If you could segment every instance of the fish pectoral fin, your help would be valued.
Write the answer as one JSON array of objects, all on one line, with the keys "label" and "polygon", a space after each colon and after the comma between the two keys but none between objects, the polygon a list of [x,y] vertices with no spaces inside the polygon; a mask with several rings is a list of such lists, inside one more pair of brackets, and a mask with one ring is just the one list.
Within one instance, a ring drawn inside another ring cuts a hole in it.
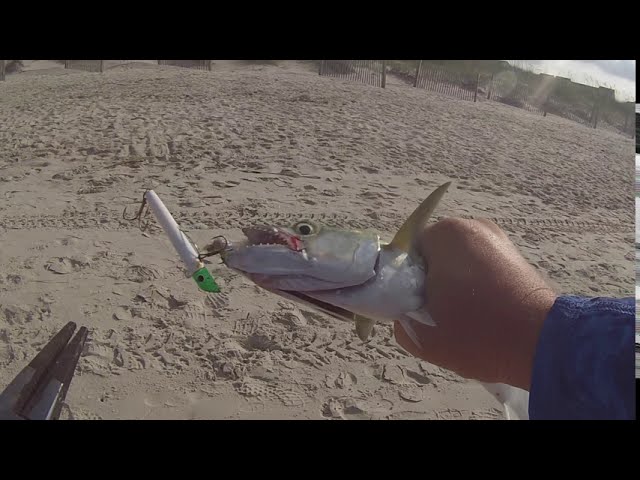
[{"label": "fish pectoral fin", "polygon": [[417,322],[427,326],[436,327],[437,325],[431,316],[425,308],[421,308],[416,311],[405,313],[405,315],[413,320],[417,321]]},{"label": "fish pectoral fin", "polygon": [[405,252],[410,253],[413,249],[413,242],[415,237],[425,225],[433,213],[435,209],[446,192],[451,183],[447,182],[432,192],[414,211],[399,229],[390,244],[393,247]]},{"label": "fish pectoral fin", "polygon": [[438,326],[424,307],[415,311],[406,313],[397,318],[407,335],[416,346],[422,350],[423,346],[417,333],[411,324],[415,322],[432,327]]},{"label": "fish pectoral fin", "polygon": [[358,336],[362,341],[367,341],[371,334],[376,320],[369,319],[369,318],[354,314],[355,329]]}]

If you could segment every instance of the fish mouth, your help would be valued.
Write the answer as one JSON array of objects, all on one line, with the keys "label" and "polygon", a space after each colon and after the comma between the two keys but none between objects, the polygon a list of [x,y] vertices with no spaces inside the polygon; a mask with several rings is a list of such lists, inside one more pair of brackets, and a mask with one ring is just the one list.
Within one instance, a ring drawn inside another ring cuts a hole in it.
[{"label": "fish mouth", "polygon": [[[236,244],[236,248],[253,248],[281,246],[296,252],[300,252],[305,259],[307,254],[306,253],[303,241],[297,236],[274,227],[266,226],[253,226],[241,229],[247,240],[247,241],[240,245]],[[247,276],[255,283],[265,289],[281,296],[286,297],[292,300],[304,303],[335,318],[342,320],[351,321],[353,317],[353,313],[347,310],[322,301],[309,296],[301,292],[289,290],[283,290],[271,288],[264,284],[258,276],[250,274]]]},{"label": "fish mouth", "polygon": [[350,322],[353,321],[354,313],[341,307],[336,306],[309,296],[301,292],[287,290],[271,289],[264,287],[262,287],[271,292],[294,301],[300,302],[339,320]]},{"label": "fish mouth", "polygon": [[302,240],[298,237],[274,227],[264,226],[254,226],[241,229],[247,240],[245,247],[274,246],[284,246],[294,251],[304,251],[304,245]]}]

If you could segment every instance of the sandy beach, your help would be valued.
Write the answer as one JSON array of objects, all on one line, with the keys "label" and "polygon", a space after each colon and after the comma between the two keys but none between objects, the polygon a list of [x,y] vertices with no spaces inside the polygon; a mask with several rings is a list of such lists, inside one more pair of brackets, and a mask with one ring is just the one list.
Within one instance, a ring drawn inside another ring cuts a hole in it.
[{"label": "sandy beach", "polygon": [[[636,262],[635,266],[636,270],[635,274],[636,282],[635,292],[636,300],[636,310],[638,310],[638,303],[640,300],[639,269],[640,265],[640,250],[637,245],[640,245],[640,187],[640,155],[636,154],[635,159],[636,176],[635,181],[635,188],[636,236]],[[636,378],[640,378],[640,353],[636,349],[635,358],[635,374]],[[639,339],[640,335],[640,320],[636,312],[636,323],[635,327],[636,339],[636,344],[640,343]],[[638,113],[638,105],[636,105],[636,113]]]},{"label": "sandy beach", "polygon": [[634,140],[614,133],[490,102],[463,101],[390,82],[384,89],[318,76],[312,66],[299,62],[247,66],[241,62],[214,61],[212,73],[140,62],[109,66],[103,74],[66,70],[52,64],[9,76],[0,86],[0,384],[2,389],[50,337],[70,319],[90,329],[90,336],[67,398],[63,419],[501,419],[500,405],[478,384],[410,356],[395,343],[391,325],[381,325],[366,345],[358,339],[352,326],[286,301],[258,288],[214,259],[209,266],[223,292],[205,295],[183,274],[178,256],[150,215],[146,231],[122,218],[123,208],[136,209],[145,189],[153,188],[194,241],[201,247],[217,234],[240,239],[240,227],[257,223],[289,223],[302,217],[349,228],[377,228],[387,240],[431,190],[450,179],[453,183],[435,216],[489,217],[503,227],[528,260],[562,293],[626,297],[634,293]]}]

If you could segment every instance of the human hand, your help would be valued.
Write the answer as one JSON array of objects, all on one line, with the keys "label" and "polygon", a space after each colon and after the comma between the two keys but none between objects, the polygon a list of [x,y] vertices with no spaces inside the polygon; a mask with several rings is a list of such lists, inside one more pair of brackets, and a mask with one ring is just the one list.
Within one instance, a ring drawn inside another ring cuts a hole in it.
[{"label": "human hand", "polygon": [[515,246],[498,226],[487,220],[472,220],[449,218],[431,225],[425,229],[419,241],[419,249],[425,262],[426,276],[426,309],[438,326],[432,327],[413,322],[412,326],[422,346],[415,345],[398,321],[395,322],[395,336],[400,345],[414,355],[434,364],[453,371],[464,377],[486,382],[504,383],[528,390],[531,382],[531,373],[537,342],[542,325],[557,296],[535,269],[524,259]]}]

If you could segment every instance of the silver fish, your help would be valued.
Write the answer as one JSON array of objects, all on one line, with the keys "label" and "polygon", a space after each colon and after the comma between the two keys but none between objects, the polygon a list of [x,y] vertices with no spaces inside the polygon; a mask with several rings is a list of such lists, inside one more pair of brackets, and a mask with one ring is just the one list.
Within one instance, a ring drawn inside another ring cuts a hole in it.
[{"label": "silver fish", "polygon": [[[235,243],[220,255],[227,266],[240,272],[261,287],[285,298],[308,305],[339,319],[355,322],[356,333],[363,342],[368,339],[376,322],[391,322],[399,320],[413,341],[420,346],[420,342],[412,326],[413,321],[438,328],[425,308],[425,278],[424,263],[416,247],[416,240],[450,185],[450,181],[435,190],[408,218],[389,243],[384,243],[376,232],[335,229],[306,219],[289,226],[253,226],[242,229],[247,240]],[[501,384],[484,384],[486,388],[503,404],[507,418],[528,418],[528,392]]]}]

